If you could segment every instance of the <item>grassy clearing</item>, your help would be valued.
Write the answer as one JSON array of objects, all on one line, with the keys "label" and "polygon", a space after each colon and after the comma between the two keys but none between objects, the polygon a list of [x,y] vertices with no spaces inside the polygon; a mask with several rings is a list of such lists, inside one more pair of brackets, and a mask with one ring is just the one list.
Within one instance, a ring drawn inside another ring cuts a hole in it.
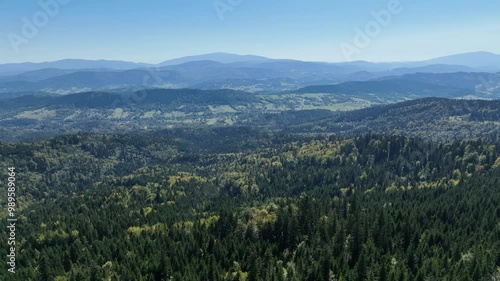
[{"label": "grassy clearing", "polygon": [[16,115],[15,118],[22,119],[31,119],[42,120],[56,116],[56,111],[54,110],[49,110],[45,108],[40,109],[32,111],[25,111]]}]

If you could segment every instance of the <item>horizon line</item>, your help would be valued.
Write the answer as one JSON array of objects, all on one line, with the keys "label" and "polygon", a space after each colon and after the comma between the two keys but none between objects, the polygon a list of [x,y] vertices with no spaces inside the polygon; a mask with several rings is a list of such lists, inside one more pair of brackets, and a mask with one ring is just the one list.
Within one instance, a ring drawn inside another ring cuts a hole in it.
[{"label": "horizon line", "polygon": [[213,52],[187,55],[161,60],[159,62],[155,63],[122,59],[90,58],[63,58],[54,60],[34,61],[10,62],[0,62],[0,65],[19,64],[35,64],[50,63],[73,60],[77,61],[90,61],[97,62],[99,61],[128,63],[141,64],[153,66],[158,65],[173,60],[185,58],[209,55],[221,54],[225,55],[248,56],[263,57],[261,58],[272,60],[287,60],[317,63],[329,63],[333,64],[350,63],[360,62],[373,63],[407,63],[422,62],[435,59],[440,58],[458,55],[481,53],[500,56],[500,53],[495,53],[488,51],[473,51],[469,52],[455,53],[419,60],[402,60],[382,61],[372,60],[332,61],[306,60],[294,58],[276,58],[255,54],[242,54],[226,52]]}]

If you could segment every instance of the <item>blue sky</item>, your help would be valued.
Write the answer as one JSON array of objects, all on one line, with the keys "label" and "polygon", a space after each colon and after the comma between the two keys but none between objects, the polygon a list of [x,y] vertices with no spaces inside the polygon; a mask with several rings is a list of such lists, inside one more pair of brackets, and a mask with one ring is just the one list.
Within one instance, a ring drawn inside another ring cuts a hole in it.
[{"label": "blue sky", "polygon": [[[411,0],[187,0],[86,0],[69,0],[58,2],[63,0],[22,1],[0,0],[0,63],[49,61],[67,58],[126,60],[155,63],[176,57],[214,52],[263,55],[274,58],[288,58],[317,61],[336,61],[357,60],[380,61],[405,61],[426,59],[451,54],[474,51],[486,51],[500,53],[500,1],[441,0],[437,1]],[[368,44],[356,45],[355,37],[359,35],[359,30],[367,35],[366,28],[372,26],[374,32],[368,36]],[[41,2],[56,4],[58,10],[49,15],[42,7]],[[374,17],[373,12],[382,13],[389,12],[390,20],[385,22],[379,21]],[[22,34],[27,21],[35,27],[37,32]],[[388,6],[398,4],[398,13],[392,13]],[[218,13],[215,7],[231,9]]]}]

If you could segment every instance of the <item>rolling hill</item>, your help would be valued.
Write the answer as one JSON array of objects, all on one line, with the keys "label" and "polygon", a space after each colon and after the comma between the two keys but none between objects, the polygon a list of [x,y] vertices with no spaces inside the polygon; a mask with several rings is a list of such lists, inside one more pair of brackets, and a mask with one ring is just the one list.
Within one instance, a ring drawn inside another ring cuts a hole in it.
[{"label": "rolling hill", "polygon": [[323,133],[343,135],[348,136],[366,134],[401,135],[438,141],[473,139],[483,139],[495,142],[500,141],[500,101],[472,100],[458,100],[438,98],[426,98],[393,104],[378,106],[352,111],[339,113],[332,116],[320,116],[316,119],[312,118],[301,124],[296,123],[289,126],[279,121],[284,119],[277,116],[267,118],[274,119],[276,125],[281,124],[286,131],[306,133]]}]

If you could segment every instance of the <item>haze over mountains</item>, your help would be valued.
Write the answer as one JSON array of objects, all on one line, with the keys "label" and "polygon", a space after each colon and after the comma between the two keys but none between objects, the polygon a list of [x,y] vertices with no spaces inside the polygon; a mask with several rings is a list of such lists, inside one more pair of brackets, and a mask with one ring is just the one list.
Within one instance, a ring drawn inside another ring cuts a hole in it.
[{"label": "haze over mountains", "polygon": [[273,59],[258,56],[217,53],[186,57],[165,61],[155,65],[151,64],[101,60],[96,61],[71,59],[52,62],[8,64],[0,65],[0,97],[9,97],[27,94],[43,93],[48,94],[64,94],[100,90],[121,92],[149,88],[167,88],[232,89],[258,93],[266,93],[293,90],[312,85],[330,85],[350,81],[366,81],[388,76],[398,76],[417,73],[436,73],[477,72],[494,73],[500,70],[500,55],[484,52],[475,52],[444,57],[418,62],[373,63],[360,61],[339,63],[309,62],[295,60]]},{"label": "haze over mountains", "polygon": [[[437,102],[426,98],[477,100],[500,100],[500,54],[481,52],[448,56],[420,62],[371,63],[362,61],[342,63],[308,62],[294,60],[272,59],[258,56],[218,53],[186,57],[165,61],[156,65],[114,61],[63,60],[55,62],[0,65],[0,125],[5,132],[16,130],[16,134],[10,134],[8,140],[27,139],[78,131],[119,132],[204,126],[228,126],[250,124],[273,130],[277,128],[299,132],[334,133],[373,131],[379,133],[389,130],[395,133],[409,131],[410,126],[423,135],[429,134],[441,123],[447,128],[477,128],[482,132],[496,132],[498,102],[472,103],[462,102],[458,104],[444,100]],[[399,111],[390,111],[393,115],[375,116],[358,121],[366,112],[357,110],[403,102],[416,99],[419,114],[436,117],[430,120],[445,120],[426,129],[429,121],[419,127],[407,125],[413,119],[425,120],[412,111],[416,106],[404,103]],[[308,121],[324,118],[345,111],[353,111],[348,121],[332,118],[309,126]],[[469,123],[470,114],[483,116],[483,112],[494,116],[486,120],[492,124],[482,124],[478,118]],[[450,113],[440,114],[442,106],[461,107],[460,114]],[[390,120],[400,120],[406,111],[410,112],[403,123],[395,123]],[[283,114],[287,116],[282,121],[273,119]],[[452,134],[445,133],[441,138],[449,138]],[[464,132],[461,138],[468,137]]]}]

